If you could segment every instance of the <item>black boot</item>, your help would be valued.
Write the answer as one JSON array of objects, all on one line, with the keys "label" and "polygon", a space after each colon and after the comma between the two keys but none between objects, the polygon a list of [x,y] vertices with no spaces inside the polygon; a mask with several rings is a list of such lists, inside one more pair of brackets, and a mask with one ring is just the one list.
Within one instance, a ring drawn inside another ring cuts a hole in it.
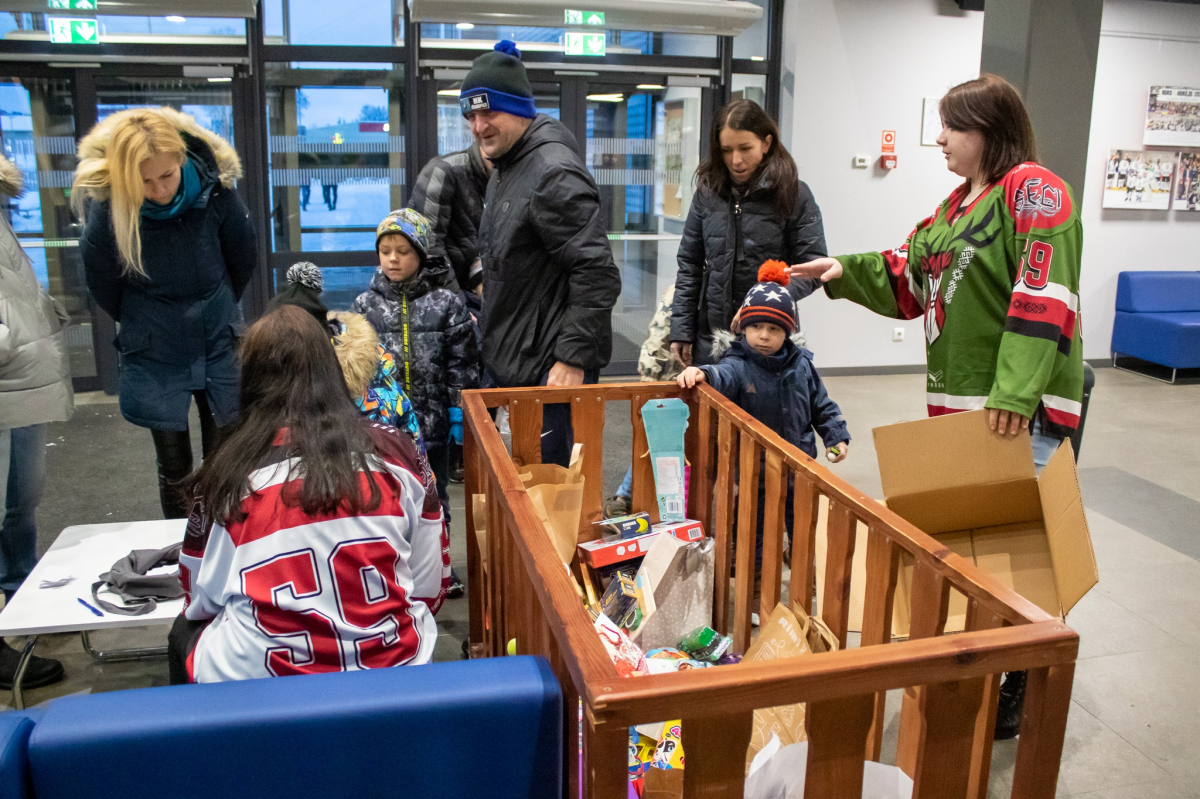
[{"label": "black boot", "polygon": [[1026,672],[1022,671],[1008,673],[1000,689],[994,736],[995,740],[1006,740],[1016,737],[1020,730],[1026,683]]},{"label": "black boot", "polygon": [[[29,689],[44,687],[61,681],[64,677],[64,670],[61,662],[51,659],[32,656],[28,663],[22,683],[22,688]],[[0,689],[7,690],[12,689],[21,653],[0,639]]]},{"label": "black boot", "polygon": [[451,582],[446,594],[447,598],[454,599],[464,596],[465,592],[465,586],[461,579],[453,569],[451,571]]}]

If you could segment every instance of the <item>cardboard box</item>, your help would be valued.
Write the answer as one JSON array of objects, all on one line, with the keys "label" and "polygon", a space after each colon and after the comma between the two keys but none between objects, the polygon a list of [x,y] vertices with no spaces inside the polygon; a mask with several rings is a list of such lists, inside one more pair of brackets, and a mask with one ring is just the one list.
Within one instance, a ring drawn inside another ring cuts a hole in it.
[{"label": "cardboard box", "polygon": [[[682,523],[674,523],[658,526],[649,533],[631,538],[607,541],[599,540],[579,544],[577,549],[580,559],[590,567],[595,569],[629,560],[646,555],[660,534],[666,532],[683,541],[689,542],[703,537],[703,529],[699,522],[687,521]],[[698,529],[700,536],[694,536]]]},{"label": "cardboard box", "polygon": [[[1064,616],[1098,581],[1098,571],[1082,502],[1070,443],[1065,441],[1040,474],[1036,474],[1029,437],[1025,432],[1013,438],[999,436],[986,429],[986,411],[975,411],[874,428],[874,435],[885,500],[893,511],[1053,616]],[[913,560],[903,554],[896,592],[893,629],[895,635],[908,635]],[[961,631],[965,626],[966,596],[952,589],[947,631]]]}]

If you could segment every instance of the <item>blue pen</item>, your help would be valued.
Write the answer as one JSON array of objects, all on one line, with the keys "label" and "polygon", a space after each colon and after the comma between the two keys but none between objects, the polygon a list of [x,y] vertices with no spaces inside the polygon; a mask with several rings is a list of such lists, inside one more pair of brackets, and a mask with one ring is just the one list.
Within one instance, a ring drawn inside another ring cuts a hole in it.
[{"label": "blue pen", "polygon": [[104,615],[101,611],[83,599],[79,597],[77,601],[85,607],[95,615],[101,617]]}]

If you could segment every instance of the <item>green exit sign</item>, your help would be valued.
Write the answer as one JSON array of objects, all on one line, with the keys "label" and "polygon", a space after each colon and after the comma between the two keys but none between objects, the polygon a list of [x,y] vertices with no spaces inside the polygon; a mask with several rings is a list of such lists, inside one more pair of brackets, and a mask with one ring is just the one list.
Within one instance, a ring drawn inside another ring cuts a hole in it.
[{"label": "green exit sign", "polygon": [[604,57],[606,51],[606,34],[600,33],[589,33],[567,32],[565,38],[565,55]]},{"label": "green exit sign", "polygon": [[92,19],[79,19],[59,17],[48,17],[51,43],[82,44],[99,44],[99,30],[96,21]]},{"label": "green exit sign", "polygon": [[71,10],[96,11],[96,0],[48,0],[48,7],[53,10]]},{"label": "green exit sign", "polygon": [[605,26],[605,13],[597,11],[586,11],[582,10],[566,9],[564,16],[566,25],[584,25]]}]

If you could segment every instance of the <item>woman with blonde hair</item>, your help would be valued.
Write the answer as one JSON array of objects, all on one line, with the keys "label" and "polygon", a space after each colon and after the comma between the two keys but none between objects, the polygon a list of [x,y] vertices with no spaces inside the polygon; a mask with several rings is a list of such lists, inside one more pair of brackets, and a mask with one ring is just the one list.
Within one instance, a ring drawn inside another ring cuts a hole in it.
[{"label": "woman with blonde hair", "polygon": [[239,157],[229,143],[202,127],[190,116],[166,107],[130,109],[106,117],[81,142],[71,201],[76,212],[87,219],[80,246],[88,286],[98,305],[120,323],[120,408],[127,421],[150,429],[156,449],[161,505],[166,518],[186,518],[189,504],[177,487],[194,466],[187,420],[194,396],[201,421],[203,455],[208,456],[238,414],[238,372],[235,343],[243,325],[238,303],[256,264],[255,234],[246,209],[233,186],[242,173]]}]

